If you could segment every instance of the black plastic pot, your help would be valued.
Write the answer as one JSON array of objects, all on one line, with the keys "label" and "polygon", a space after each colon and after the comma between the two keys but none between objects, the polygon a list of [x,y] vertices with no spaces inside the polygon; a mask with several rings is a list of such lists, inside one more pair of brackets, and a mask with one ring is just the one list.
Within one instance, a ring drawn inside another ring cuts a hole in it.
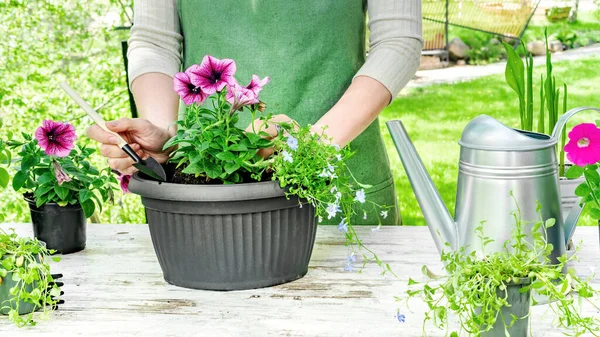
[{"label": "black plastic pot", "polygon": [[307,273],[316,233],[316,224],[313,207],[307,205],[299,206],[299,199],[292,198],[288,200],[276,182],[266,182],[231,185],[188,185],[165,183],[142,179],[137,173],[130,181],[129,190],[142,196],[142,202],[146,208],[148,223],[153,244],[166,281],[174,285],[190,288],[213,290],[240,290],[271,286],[299,279]]},{"label": "black plastic pot", "polygon": [[[502,307],[493,328],[489,331],[481,333],[481,337],[505,337],[505,326],[513,325],[507,329],[510,336],[529,336],[529,314],[531,303],[531,290],[523,293],[519,290],[531,284],[531,278],[522,278],[518,282],[508,284],[505,290],[497,290],[497,297],[507,297],[507,302],[512,306],[508,307]],[[513,324],[512,315],[516,315],[517,319]],[[502,318],[504,316],[504,322]]]},{"label": "black plastic pot", "polygon": [[65,254],[75,253],[84,249],[86,244],[86,218],[80,204],[63,206],[53,203],[45,204],[38,208],[33,199],[25,198],[28,201],[31,213],[34,235],[39,240],[45,242],[48,249],[56,250],[58,253]]}]

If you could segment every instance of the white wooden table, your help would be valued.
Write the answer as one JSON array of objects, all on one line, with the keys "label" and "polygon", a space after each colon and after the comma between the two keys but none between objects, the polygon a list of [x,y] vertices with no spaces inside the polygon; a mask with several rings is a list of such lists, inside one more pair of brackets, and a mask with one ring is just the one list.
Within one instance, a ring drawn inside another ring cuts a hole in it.
[{"label": "white wooden table", "polygon": [[[320,226],[308,274],[303,278],[294,282],[274,287],[247,291],[219,292],[186,289],[170,285],[165,282],[155,255],[146,225],[89,225],[86,251],[64,256],[61,262],[53,265],[53,272],[64,274],[64,304],[46,320],[41,321],[34,327],[19,329],[10,324],[6,317],[0,317],[0,336],[18,337],[35,336],[210,336],[401,336],[405,337],[420,336],[424,305],[419,300],[411,302],[411,312],[395,301],[394,296],[403,294],[409,276],[420,280],[420,268],[425,263],[435,271],[441,271],[441,265],[428,229],[424,227],[385,227],[379,232],[371,232],[369,228],[360,228],[364,242],[390,264],[401,280],[380,276],[381,269],[375,265],[369,265],[360,273],[342,271],[347,254],[343,236],[334,226]],[[595,266],[600,273],[600,251],[597,227],[583,227],[576,230],[575,241],[583,240],[581,261],[575,265],[580,275],[591,275],[590,267]],[[533,336],[553,337],[562,335],[550,325],[552,314],[546,314],[548,306],[538,306],[533,309]],[[20,235],[31,235],[31,224],[1,224],[2,229],[15,228]],[[588,315],[600,315],[597,309],[584,302],[583,309]],[[395,318],[398,310],[407,317],[403,324]],[[443,332],[428,328],[429,336],[443,336]],[[594,288],[600,288],[600,276],[594,279]]]}]

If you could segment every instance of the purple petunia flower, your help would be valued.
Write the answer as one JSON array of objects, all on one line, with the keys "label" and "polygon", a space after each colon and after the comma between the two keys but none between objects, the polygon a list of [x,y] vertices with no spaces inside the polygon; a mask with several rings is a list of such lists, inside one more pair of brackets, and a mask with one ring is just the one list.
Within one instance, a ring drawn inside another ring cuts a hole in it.
[{"label": "purple petunia flower", "polygon": [[245,106],[259,103],[257,96],[250,90],[240,86],[237,82],[231,85],[227,85],[227,90],[226,99],[231,105],[231,111],[233,112]]},{"label": "purple petunia flower", "polygon": [[62,167],[58,161],[54,160],[52,160],[53,167],[55,176],[57,180],[59,186],[63,184],[65,182],[69,182],[72,180],[67,174]]},{"label": "purple petunia flower", "polygon": [[258,98],[258,95],[264,86],[270,82],[270,78],[268,76],[261,80],[257,75],[253,75],[251,80],[249,84],[245,87],[246,89],[251,90]]},{"label": "purple petunia flower", "polygon": [[42,126],[38,127],[35,132],[35,137],[38,141],[38,145],[44,150],[47,155],[61,157],[67,157],[74,147],[74,142],[77,137],[74,128],[71,124],[57,122],[50,120],[44,120]]},{"label": "purple petunia flower", "polygon": [[191,81],[189,71],[176,73],[174,76],[174,89],[179,95],[185,104],[188,105],[195,103],[202,105],[209,95]]},{"label": "purple petunia flower", "polygon": [[118,178],[117,178],[120,184],[121,190],[122,190],[124,194],[129,193],[128,185],[132,176],[130,175],[119,175]]},{"label": "purple petunia flower", "polygon": [[203,91],[210,95],[218,91],[220,91],[227,85],[232,85],[236,83],[234,76],[236,69],[235,61],[231,59],[226,59],[220,60],[209,55],[205,55],[200,66],[194,65],[188,69],[190,76],[191,82],[202,88]]}]

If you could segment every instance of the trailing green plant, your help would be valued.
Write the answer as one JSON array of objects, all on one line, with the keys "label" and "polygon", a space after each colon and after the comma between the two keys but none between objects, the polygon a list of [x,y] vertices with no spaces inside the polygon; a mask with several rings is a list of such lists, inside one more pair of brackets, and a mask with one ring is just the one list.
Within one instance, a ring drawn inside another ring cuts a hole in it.
[{"label": "trailing green plant", "polygon": [[[230,184],[270,180],[277,180],[288,196],[297,196],[302,204],[307,203],[314,206],[317,218],[339,221],[338,229],[345,233],[351,251],[345,267],[351,271],[357,249],[364,248],[365,263],[374,260],[384,268],[384,272],[390,272],[389,268],[362,244],[351,224],[353,216],[373,217],[375,222],[387,216],[388,206],[377,205],[366,198],[366,192],[371,186],[359,183],[352,175],[346,164],[352,153],[349,147],[342,148],[332,143],[323,130],[316,130],[310,125],[301,125],[289,119],[279,120],[269,114],[263,115],[266,105],[258,99],[258,94],[269,81],[268,77],[261,79],[255,74],[247,86],[242,87],[234,77],[236,66],[232,59],[219,60],[207,54],[200,65],[192,65],[185,71],[174,75],[174,86],[186,106],[184,115],[177,123],[177,132],[164,146],[164,150],[177,146],[170,156],[170,162],[177,167],[172,182],[203,184],[207,183]],[[251,116],[251,126],[247,131],[236,125],[244,112]],[[362,214],[356,214],[358,208]]]},{"label": "trailing green plant", "polygon": [[33,313],[19,315],[20,307],[27,304],[37,310],[41,310],[43,316],[47,316],[56,306],[61,292],[54,280],[50,271],[49,260],[60,261],[60,257],[50,257],[53,251],[46,249],[44,245],[36,239],[19,237],[13,230],[7,233],[0,228],[0,287],[10,281],[15,284],[8,291],[8,298],[0,298],[0,311],[7,312],[8,318],[20,327],[37,324],[33,318]]},{"label": "trailing green plant", "polygon": [[[483,223],[474,230],[481,243],[481,247],[462,247],[457,251],[444,251],[441,257],[447,275],[442,276],[434,275],[426,266],[422,268],[427,280],[423,282],[417,282],[411,278],[408,282],[409,288],[403,300],[418,297],[424,300],[428,307],[423,324],[423,334],[428,323],[446,331],[446,336],[458,336],[463,332],[478,336],[494,328],[497,320],[502,320],[505,331],[518,319],[525,319],[529,314],[525,317],[503,317],[501,308],[512,306],[505,291],[510,284],[520,284],[522,279],[529,279],[530,283],[523,285],[520,292],[534,292],[549,299],[549,306],[556,315],[558,326],[568,331],[564,335],[577,336],[589,335],[600,336],[600,320],[596,317],[585,317],[580,312],[578,302],[573,292],[577,293],[579,298],[589,299],[600,293],[589,285],[590,278],[586,280],[580,278],[572,268],[563,274],[568,262],[576,258],[579,246],[572,257],[563,256],[558,258],[558,264],[550,264],[550,257],[553,247],[546,239],[546,229],[556,224],[554,219],[542,220],[539,206],[540,221],[526,222],[522,220],[519,206],[513,213],[515,222],[510,239],[505,242],[503,250],[498,252],[486,252],[486,246],[494,240],[486,235]],[[449,322],[450,313],[454,313],[460,324],[459,330],[450,331]],[[537,304],[534,297],[531,304]]]},{"label": "trailing green plant", "polygon": [[89,160],[95,149],[75,145],[74,141],[76,137],[73,126],[67,123],[62,123],[46,120],[36,131],[35,138],[25,132],[21,134],[23,141],[11,140],[6,143],[11,149],[18,150],[16,161],[16,172],[13,178],[12,186],[15,191],[24,193],[26,197],[33,199],[38,207],[48,203],[55,203],[61,206],[80,203],[87,218],[91,217],[97,209],[101,212],[103,203],[112,202],[118,181],[108,167],[100,171],[92,165]]}]

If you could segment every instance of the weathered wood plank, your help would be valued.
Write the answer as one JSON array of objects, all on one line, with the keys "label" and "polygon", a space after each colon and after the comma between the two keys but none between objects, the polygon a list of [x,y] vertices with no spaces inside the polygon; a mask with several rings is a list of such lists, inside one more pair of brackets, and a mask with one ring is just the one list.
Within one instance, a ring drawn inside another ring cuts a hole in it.
[{"label": "weathered wood plank", "polygon": [[[17,329],[0,316],[0,336],[174,336],[389,336],[422,336],[421,323],[424,306],[420,301],[411,301],[411,313],[393,298],[405,292],[408,277],[419,278],[421,265],[425,264],[440,272],[441,266],[427,227],[387,227],[379,232],[371,232],[369,228],[358,229],[365,243],[393,268],[401,280],[380,276],[381,269],[375,265],[369,265],[360,273],[342,271],[348,251],[343,238],[336,227],[320,227],[308,275],[298,281],[275,287],[247,291],[221,292],[190,290],[169,285],[163,280],[146,225],[88,225],[88,245],[85,251],[63,257],[61,262],[53,266],[53,272],[64,273],[65,304],[47,320],[32,328]],[[581,275],[590,275],[592,266],[600,270],[600,252],[597,227],[584,227],[577,230],[576,240],[583,240],[581,259],[575,266]],[[559,336],[560,332],[551,327],[552,315],[543,315],[548,307],[540,306],[533,309],[533,333],[538,336]],[[2,224],[1,228],[13,227],[22,235],[31,235],[31,224]],[[584,301],[583,309],[587,314],[600,315],[596,309]],[[399,323],[395,317],[398,309],[408,317],[406,323]],[[428,330],[429,336],[443,336],[443,332]],[[600,277],[596,277],[593,284],[600,288]]]}]

